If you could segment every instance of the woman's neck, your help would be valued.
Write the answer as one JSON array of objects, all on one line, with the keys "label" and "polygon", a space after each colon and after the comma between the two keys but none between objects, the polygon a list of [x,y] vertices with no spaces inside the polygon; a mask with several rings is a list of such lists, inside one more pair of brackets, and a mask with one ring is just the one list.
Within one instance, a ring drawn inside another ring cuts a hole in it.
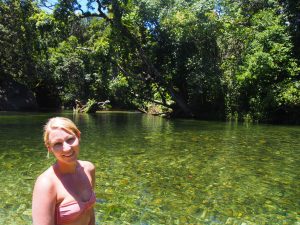
[{"label": "woman's neck", "polygon": [[55,166],[61,174],[72,174],[76,172],[77,164],[78,166],[78,161],[76,161],[73,163],[65,163],[58,161],[55,164]]}]

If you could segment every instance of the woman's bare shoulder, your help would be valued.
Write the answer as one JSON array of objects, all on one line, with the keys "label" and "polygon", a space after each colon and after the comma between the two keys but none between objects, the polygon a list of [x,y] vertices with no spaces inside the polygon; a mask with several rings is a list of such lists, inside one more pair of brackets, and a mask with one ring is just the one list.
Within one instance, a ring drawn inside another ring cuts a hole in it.
[{"label": "woman's bare shoulder", "polygon": [[43,190],[47,192],[53,192],[54,190],[55,185],[54,172],[52,167],[49,168],[41,174],[40,174],[36,180],[35,185],[35,189],[38,190]]},{"label": "woman's bare shoulder", "polygon": [[92,162],[79,160],[80,165],[86,170],[89,171],[94,171],[95,169],[95,167],[93,163]]}]

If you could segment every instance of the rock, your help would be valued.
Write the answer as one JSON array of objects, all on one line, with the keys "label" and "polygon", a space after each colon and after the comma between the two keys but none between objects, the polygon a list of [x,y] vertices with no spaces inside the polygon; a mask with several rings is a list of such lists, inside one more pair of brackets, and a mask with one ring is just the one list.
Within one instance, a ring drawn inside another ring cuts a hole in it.
[{"label": "rock", "polygon": [[0,111],[33,111],[38,109],[37,103],[34,95],[32,91],[29,90],[26,86],[19,83],[11,79],[4,79],[0,80]]}]

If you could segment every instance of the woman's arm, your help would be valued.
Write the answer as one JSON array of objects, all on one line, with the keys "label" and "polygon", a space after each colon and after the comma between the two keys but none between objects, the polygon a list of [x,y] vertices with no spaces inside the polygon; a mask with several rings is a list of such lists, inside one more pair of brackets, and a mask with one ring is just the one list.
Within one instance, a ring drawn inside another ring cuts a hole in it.
[{"label": "woman's arm", "polygon": [[91,219],[89,223],[89,225],[95,225],[95,216],[94,209],[92,209],[92,212]]},{"label": "woman's arm", "polygon": [[[90,161],[89,164],[88,168],[91,179],[91,184],[94,191],[95,188],[95,167]],[[95,216],[94,207],[92,210],[91,219],[89,223],[89,225],[95,225]]]},{"label": "woman's arm", "polygon": [[92,163],[91,166],[91,172],[90,170],[92,181],[92,187],[94,191],[95,188],[95,167]]},{"label": "woman's arm", "polygon": [[33,225],[55,225],[55,212],[56,194],[55,187],[50,178],[45,175],[41,175],[37,180],[34,187],[32,202],[32,213]]},{"label": "woman's arm", "polygon": [[85,172],[89,179],[92,187],[94,191],[95,185],[95,168],[94,164],[88,161],[79,161],[82,165],[84,168]]}]

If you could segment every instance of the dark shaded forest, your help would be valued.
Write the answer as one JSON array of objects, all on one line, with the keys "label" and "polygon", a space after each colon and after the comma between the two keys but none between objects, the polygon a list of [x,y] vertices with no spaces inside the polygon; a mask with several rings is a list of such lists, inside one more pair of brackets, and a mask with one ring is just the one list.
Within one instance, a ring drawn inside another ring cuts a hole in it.
[{"label": "dark shaded forest", "polygon": [[90,0],[84,1],[68,0],[62,1],[0,0],[0,100],[4,101],[7,83],[12,82],[27,88],[35,99],[37,107],[32,107],[41,110],[54,110],[74,107],[75,99],[85,102],[109,100],[111,109],[136,109],[155,114],[167,114],[173,117],[190,117],[200,119],[228,119],[278,123],[300,124],[300,2],[291,0],[241,0],[237,1],[227,0],[162,0]]}]

